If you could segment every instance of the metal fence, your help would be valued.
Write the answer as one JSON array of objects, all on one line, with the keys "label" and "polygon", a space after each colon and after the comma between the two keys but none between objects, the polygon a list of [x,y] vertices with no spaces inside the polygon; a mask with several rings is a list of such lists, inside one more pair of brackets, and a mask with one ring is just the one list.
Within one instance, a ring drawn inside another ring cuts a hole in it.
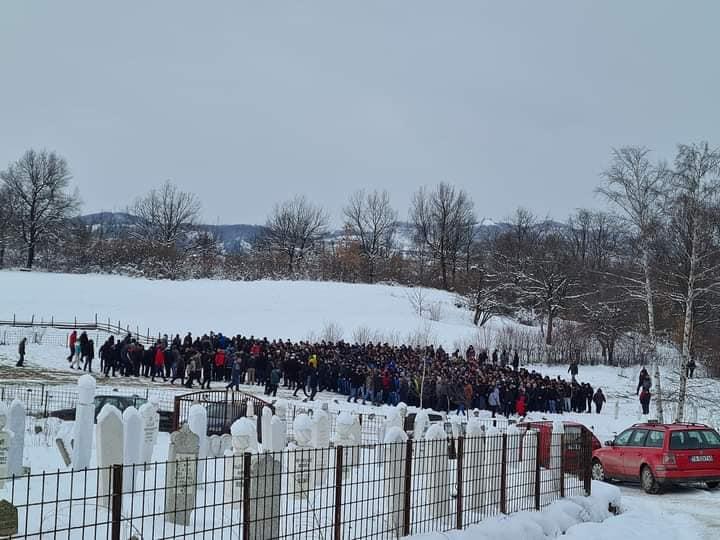
[{"label": "metal fence", "polygon": [[[25,405],[28,414],[36,416],[48,416],[54,411],[65,409],[75,409],[78,399],[77,387],[71,386],[46,385],[38,383],[24,383],[20,385],[6,385],[0,386],[0,401],[10,401],[17,399]],[[174,407],[174,397],[165,390],[147,388],[141,391],[136,388],[110,387],[97,386],[96,395],[136,396],[148,400],[152,398],[158,402],[161,410],[172,411]]]},{"label": "metal fence", "polygon": [[36,474],[0,480],[5,498],[17,508],[19,528],[13,538],[169,539],[174,538],[265,540],[322,538],[345,539],[389,539],[411,534],[464,528],[491,516],[523,510],[537,510],[564,496],[590,494],[591,440],[558,435],[547,441],[551,458],[547,466],[541,465],[541,439],[537,431],[459,438],[456,442],[456,459],[449,459],[447,440],[424,440],[367,447],[306,448],[267,453],[131,465]]},{"label": "metal fence", "polygon": [[[51,318],[47,320],[42,318],[38,319],[33,315],[30,320],[18,320],[14,315],[12,320],[0,320],[0,327],[4,327],[0,335],[0,344],[10,345],[16,343],[23,337],[28,337],[32,343],[62,345],[66,345],[69,332],[73,330],[92,332],[101,332],[108,335],[123,336],[131,332],[137,341],[144,344],[154,344],[160,336],[156,337],[150,334],[149,328],[144,335],[139,327],[123,326],[119,320],[116,324],[108,319],[107,322],[99,320],[96,314],[94,321],[90,322],[79,322],[76,318],[72,321],[62,321]],[[48,329],[67,331],[67,334],[59,333],[51,333],[46,337]]]},{"label": "metal fence", "polygon": [[247,406],[249,402],[253,404],[254,414],[257,418],[257,432],[261,443],[262,434],[261,425],[261,416],[262,408],[266,406],[275,411],[274,406],[267,402],[251,394],[240,391],[234,391],[226,389],[204,390],[181,395],[175,397],[173,407],[173,430],[177,430],[180,426],[188,421],[190,408],[194,404],[204,405],[208,413],[208,435],[229,433],[231,424],[238,418],[248,416]]}]

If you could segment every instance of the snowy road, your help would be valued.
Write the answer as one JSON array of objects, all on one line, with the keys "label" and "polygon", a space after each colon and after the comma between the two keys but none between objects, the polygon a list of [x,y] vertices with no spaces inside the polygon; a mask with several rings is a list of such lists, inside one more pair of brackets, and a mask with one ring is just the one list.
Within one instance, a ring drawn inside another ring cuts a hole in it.
[{"label": "snowy road", "polygon": [[720,538],[720,490],[711,491],[704,489],[689,487],[669,487],[660,495],[646,495],[639,485],[627,484],[618,484],[622,493],[623,505],[630,509],[655,513],[659,513],[664,524],[673,529],[674,537],[690,540],[700,539],[705,540]]}]

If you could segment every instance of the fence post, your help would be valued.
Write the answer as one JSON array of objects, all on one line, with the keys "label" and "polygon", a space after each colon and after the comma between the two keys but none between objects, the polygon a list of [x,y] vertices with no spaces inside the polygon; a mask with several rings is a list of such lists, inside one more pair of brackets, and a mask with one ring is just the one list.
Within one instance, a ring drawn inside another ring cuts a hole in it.
[{"label": "fence post", "polygon": [[335,472],[335,503],[334,526],[334,540],[342,540],[342,531],[341,527],[342,521],[342,480],[343,458],[343,446],[338,446],[336,449]]},{"label": "fence post", "polygon": [[403,536],[409,536],[411,531],[411,497],[412,465],[413,443],[412,439],[408,439],[406,443],[405,468],[404,489],[404,501],[403,524]]},{"label": "fence post", "polygon": [[250,540],[250,499],[251,479],[250,475],[251,469],[251,460],[252,456],[250,452],[245,452],[244,456],[243,473],[243,532],[242,536],[243,540]]},{"label": "fence post", "polygon": [[584,488],[586,496],[591,496],[592,474],[592,438],[589,431],[584,431],[583,451],[582,449],[583,464]]},{"label": "fence post", "polygon": [[456,528],[461,530],[463,527],[463,475],[464,453],[464,437],[460,436],[457,440],[457,456],[456,463],[457,497],[456,520]]},{"label": "fence post", "polygon": [[541,507],[541,495],[540,491],[541,485],[541,433],[538,429],[537,433],[536,452],[535,475],[535,510],[539,511]]},{"label": "fence post", "polygon": [[560,499],[565,497],[565,480],[564,476],[565,462],[565,458],[564,454],[565,450],[565,435],[563,432],[560,436]]},{"label": "fence post", "polygon": [[503,514],[507,514],[507,434],[503,432],[502,439],[502,448],[500,494],[500,512]]},{"label": "fence post", "polygon": [[112,466],[112,492],[111,515],[111,540],[120,540],[121,536],[121,517],[123,474],[123,465],[116,464]]}]

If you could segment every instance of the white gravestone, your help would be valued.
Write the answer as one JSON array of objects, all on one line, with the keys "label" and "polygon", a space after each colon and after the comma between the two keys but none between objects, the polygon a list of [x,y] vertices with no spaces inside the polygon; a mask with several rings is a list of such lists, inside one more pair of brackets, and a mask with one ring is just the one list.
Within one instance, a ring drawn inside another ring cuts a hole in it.
[{"label": "white gravestone", "polygon": [[223,455],[222,448],[222,443],[221,438],[218,434],[214,434],[208,438],[208,457],[220,457]]},{"label": "white gravestone", "polygon": [[179,431],[172,433],[168,456],[168,462],[166,471],[165,494],[165,515],[167,521],[185,526],[190,522],[190,515],[195,506],[197,490],[197,476],[198,456],[200,445],[198,436],[185,423]]},{"label": "white gravestone", "polygon": [[394,426],[404,430],[404,424],[399,411],[396,407],[389,407],[386,412],[385,420],[379,429],[379,434],[378,443],[380,443],[378,450],[377,464],[381,468],[384,461],[384,447],[382,444],[385,439],[385,436]]},{"label": "white gravestone", "polygon": [[401,402],[396,406],[402,421],[402,429],[405,430],[405,422],[408,415],[408,405],[403,402]]},{"label": "white gravestone", "polygon": [[393,537],[402,537],[404,519],[405,473],[405,458],[406,450],[404,444],[407,440],[407,435],[403,430],[397,427],[392,427],[385,435],[384,444],[388,445],[386,452],[386,458],[384,462],[383,499],[383,505],[388,511],[386,515]]},{"label": "white gravestone", "polygon": [[518,427],[514,425],[509,425],[506,430],[507,440],[507,462],[511,465],[517,463],[520,459],[519,455],[521,444],[521,437],[522,433]]},{"label": "white gravestone", "polygon": [[523,438],[523,449],[522,453],[523,473],[526,478],[522,481],[523,485],[529,486],[528,498],[533,501],[535,496],[535,479],[539,432],[534,430],[527,430]]},{"label": "white gravestone", "polygon": [[264,453],[253,460],[250,473],[251,478],[250,489],[250,525],[249,538],[256,540],[272,540],[280,537],[280,532],[282,462],[279,455]]},{"label": "white gravestone", "polygon": [[[139,411],[142,418],[143,425],[142,450],[141,462],[147,464],[153,461],[154,450],[157,443],[159,431],[159,413],[158,415],[156,404],[151,401],[140,406]],[[146,464],[146,469],[149,467]]]},{"label": "white gravestone", "polygon": [[94,400],[95,396],[96,384],[94,377],[86,373],[78,379],[78,402],[76,408],[76,413],[74,427],[72,461],[73,469],[83,469],[89,467],[92,451],[92,442],[95,419],[95,405]]},{"label": "white gravestone", "polygon": [[262,446],[264,451],[269,451],[272,445],[271,440],[271,420],[273,415],[271,408],[267,406],[263,406],[261,413],[261,430]]},{"label": "white gravestone", "polygon": [[421,410],[417,412],[414,422],[413,432],[413,436],[414,440],[420,440],[424,437],[425,430],[429,422],[429,418],[428,414],[425,410]]},{"label": "white gravestone", "polygon": [[0,490],[4,486],[5,480],[9,473],[8,464],[12,434],[7,428],[8,412],[7,406],[2,402],[0,402]]},{"label": "white gravestone", "polygon": [[342,411],[337,417],[334,441],[336,447],[342,446],[344,448],[343,459],[343,476],[351,475],[353,470],[359,463],[359,448],[358,444],[355,440],[353,432],[353,426],[355,422],[353,415],[346,411]]},{"label": "white gravestone", "polygon": [[307,414],[302,413],[297,416],[293,423],[295,442],[290,448],[288,463],[289,467],[290,493],[294,498],[304,500],[308,498],[310,491],[314,489],[316,483],[315,462],[316,454],[312,445],[312,435],[313,427],[312,422]]},{"label": "white gravestone", "polygon": [[288,406],[285,400],[279,399],[275,404],[275,415],[283,421],[287,422],[287,408]]},{"label": "white gravestone", "polygon": [[232,449],[232,436],[226,433],[220,436],[221,444],[221,450],[220,455],[223,456],[227,453],[226,452]]},{"label": "white gravestone", "polygon": [[123,411],[124,438],[123,449],[123,462],[125,466],[123,473],[123,493],[133,492],[135,488],[135,479],[138,469],[137,465],[142,464],[143,430],[143,420],[138,410],[134,407],[130,406]]},{"label": "white gravestone", "polygon": [[246,409],[246,417],[250,418],[254,418],[255,416],[254,403],[252,400],[247,400]]},{"label": "white gravestone", "polygon": [[447,516],[449,512],[450,494],[448,487],[448,476],[447,435],[441,424],[432,424],[425,434],[425,454],[423,459],[427,460],[425,470],[429,471],[427,478],[427,493],[429,498],[431,515],[438,519]]},{"label": "white gravestone", "polygon": [[199,460],[197,464],[198,485],[200,489],[204,489],[205,477],[205,472],[207,463],[204,458],[208,458],[208,439],[207,435],[208,421],[207,411],[203,405],[195,404],[190,407],[188,414],[188,426],[190,430],[198,436],[199,444],[199,452],[198,456]]},{"label": "white gravestone", "polygon": [[562,421],[554,421],[553,426],[551,439],[550,458],[549,466],[553,489],[559,493],[562,480],[562,473],[561,469],[562,463],[562,440],[564,433],[564,425]]},{"label": "white gravestone", "polygon": [[26,414],[25,404],[15,398],[12,402],[9,408],[8,419],[8,427],[13,436],[10,445],[10,451],[8,459],[8,473],[10,476],[15,475],[21,475],[23,470],[23,462],[25,438]]},{"label": "white gravestone", "polygon": [[97,417],[96,438],[97,465],[100,469],[98,491],[99,501],[101,505],[110,507],[108,495],[112,493],[112,475],[109,467],[123,464],[124,434],[124,428],[122,414],[114,405],[105,404]]},{"label": "white gravestone", "polygon": [[[487,427],[485,434],[485,444],[484,461],[481,476],[484,480],[485,496],[485,504],[492,515],[499,510],[501,477],[502,469],[502,434],[496,427]],[[493,509],[497,506],[498,510]]]},{"label": "white gravestone", "polygon": [[330,452],[330,421],[328,413],[325,410],[321,409],[315,412],[312,419],[311,442],[312,446],[320,451],[315,453],[315,465],[318,472],[317,476],[317,480],[320,485],[324,485],[327,481]]},{"label": "white gravestone", "polygon": [[484,479],[482,475],[485,453],[485,434],[483,426],[478,417],[473,416],[469,419],[466,431],[466,437],[464,443],[464,462],[463,466],[464,474],[464,492],[467,499],[467,510],[476,513],[481,512],[484,502],[484,498],[485,490],[483,485]]},{"label": "white gravestone", "polygon": [[225,504],[231,504],[233,509],[240,510],[242,505],[243,475],[244,473],[244,457],[245,453],[257,454],[258,450],[258,446],[255,423],[246,417],[242,417],[234,422],[231,427],[232,447],[225,455]]},{"label": "white gravestone", "polygon": [[273,416],[271,420],[270,435],[270,446],[269,450],[272,452],[282,452],[287,445],[287,428],[284,420],[282,420],[276,416]]}]

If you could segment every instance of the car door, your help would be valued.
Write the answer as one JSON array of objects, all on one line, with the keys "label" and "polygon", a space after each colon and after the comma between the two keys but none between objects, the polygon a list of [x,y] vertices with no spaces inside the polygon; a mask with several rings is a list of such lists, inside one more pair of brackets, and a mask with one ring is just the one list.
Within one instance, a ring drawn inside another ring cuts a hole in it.
[{"label": "car door", "polygon": [[613,442],[613,446],[606,448],[602,455],[603,455],[602,461],[606,476],[616,478],[624,476],[624,470],[623,466],[625,449],[628,442],[633,433],[634,429],[628,429],[617,436]]},{"label": "car door", "polygon": [[643,458],[643,453],[645,449],[645,443],[649,429],[635,429],[629,439],[623,453],[623,466],[624,476],[634,478],[639,478],[640,468]]}]

